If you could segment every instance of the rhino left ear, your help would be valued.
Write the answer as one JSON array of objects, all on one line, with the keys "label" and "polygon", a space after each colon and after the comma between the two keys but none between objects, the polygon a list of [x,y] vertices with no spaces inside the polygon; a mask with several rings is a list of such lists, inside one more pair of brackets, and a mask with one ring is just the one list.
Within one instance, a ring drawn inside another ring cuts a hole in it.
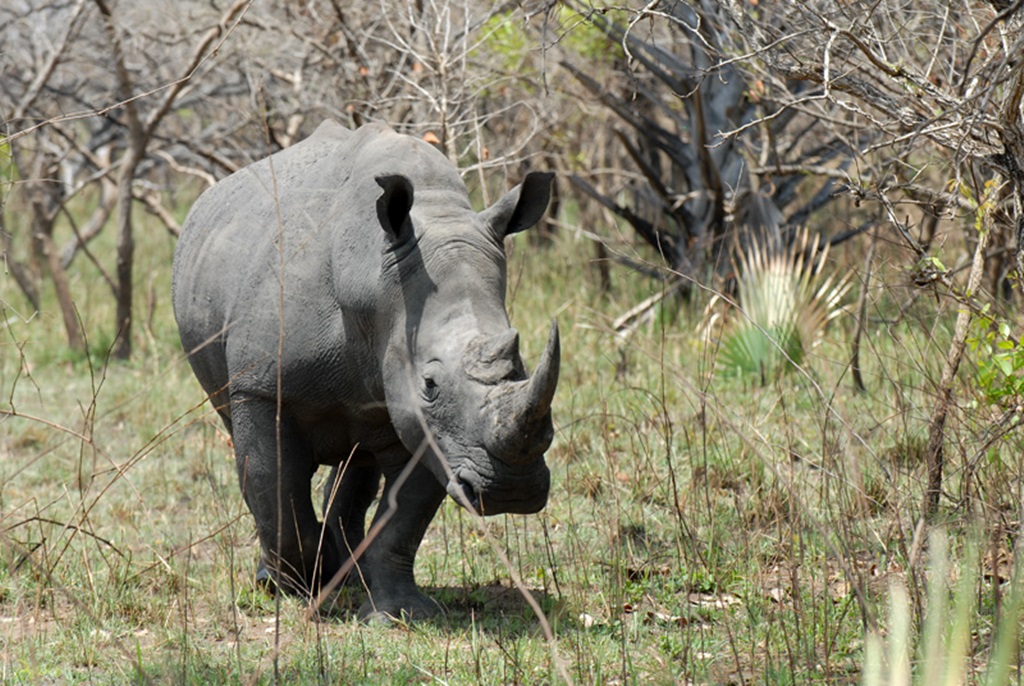
[{"label": "rhino left ear", "polygon": [[399,175],[376,176],[375,181],[383,189],[383,193],[377,200],[376,208],[378,220],[385,231],[392,239],[398,238],[403,227],[408,220],[412,206],[414,196],[412,183],[405,176]]},{"label": "rhino left ear", "polygon": [[486,223],[492,230],[499,241],[505,237],[531,227],[541,219],[546,211],[550,199],[551,185],[554,173],[550,172],[529,172],[521,184],[513,189],[492,206],[481,213]]}]

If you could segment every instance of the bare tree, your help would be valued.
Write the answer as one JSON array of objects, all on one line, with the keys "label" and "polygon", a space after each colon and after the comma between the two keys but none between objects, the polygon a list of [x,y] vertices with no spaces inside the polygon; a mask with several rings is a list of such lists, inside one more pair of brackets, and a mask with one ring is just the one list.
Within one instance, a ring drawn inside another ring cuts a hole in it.
[{"label": "bare tree", "polygon": [[[804,221],[839,192],[853,205],[868,206],[906,251],[916,285],[956,299],[962,308],[936,394],[937,399],[929,429],[928,482],[923,510],[934,512],[942,491],[944,429],[971,319],[986,280],[991,294],[1007,293],[1012,268],[1020,272],[1024,242],[1024,66],[1024,2],[975,1],[952,4],[887,0],[867,2],[748,3],[731,0],[664,1],[630,12],[620,27],[594,17],[628,52],[638,75],[629,98],[610,94],[577,70],[578,78],[634,129],[619,138],[647,181],[643,196],[657,201],[655,216],[581,186],[635,226],[640,235],[659,249],[675,272],[690,276],[730,225],[737,231],[784,230]],[[940,225],[956,240],[946,243],[974,254],[965,282],[933,255]],[[829,231],[832,243],[871,225],[869,215],[862,224]],[[667,96],[652,90],[656,82],[671,88]],[[668,172],[658,159],[669,158]]]},{"label": "bare tree", "polygon": [[[1007,277],[1011,265],[1020,265],[1024,233],[1024,67],[1018,58],[1024,49],[1021,3],[974,2],[956,6],[906,3],[805,4],[765,22],[748,7],[735,3],[723,8],[745,39],[735,47],[754,57],[749,63],[782,94],[780,102],[787,110],[802,109],[819,116],[844,135],[865,137],[871,144],[856,147],[859,174],[851,179],[851,187],[886,208],[891,225],[919,264],[928,264],[928,236],[917,229],[918,236],[894,211],[900,205],[924,206],[929,214],[968,212],[957,224],[971,232],[964,237],[975,253],[967,284],[957,284],[949,272],[931,273],[922,282],[950,294],[963,304],[942,375],[929,428],[928,479],[923,511],[935,512],[942,492],[944,430],[973,308],[987,260],[993,262],[991,286],[998,287]],[[972,234],[978,220],[983,224],[980,236]],[[987,252],[989,241],[997,250]]]},{"label": "bare tree", "polygon": [[133,254],[135,242],[132,215],[135,179],[154,134],[197,69],[215,47],[217,40],[230,25],[236,22],[251,0],[236,0],[223,14],[216,25],[205,33],[196,44],[191,56],[186,60],[179,77],[170,83],[145,115],[140,111],[143,99],[136,99],[135,80],[128,66],[121,35],[114,21],[115,17],[107,0],[94,0],[108,30],[119,94],[127,124],[127,146],[120,160],[117,178],[118,211],[117,220],[118,237],[117,246],[117,309],[116,320],[117,342],[113,349],[115,358],[127,359],[131,352]]},{"label": "bare tree", "polygon": [[[136,230],[133,209],[142,205],[174,235],[180,229],[168,205],[194,197],[196,179],[203,186],[255,159],[295,142],[328,116],[352,125],[375,119],[430,138],[471,171],[499,165],[515,174],[546,122],[528,99],[541,91],[526,72],[494,70],[494,27],[517,19],[510,9],[488,0],[434,0],[411,4],[384,1],[352,5],[331,0],[305,0],[280,6],[255,5],[249,0],[212,4],[194,0],[140,4],[113,0],[77,0],[67,3],[19,0],[0,7],[0,35],[6,47],[0,58],[0,121],[5,126],[0,144],[10,150],[12,177],[0,191],[5,210],[0,238],[9,271],[33,308],[39,308],[44,277],[54,285],[73,348],[84,346],[65,272],[83,254],[103,276],[117,305],[115,357],[130,356]],[[87,246],[109,225],[117,232],[115,255],[97,254]]]},{"label": "bare tree", "polygon": [[[25,181],[2,190],[5,204],[24,190],[32,221],[20,227],[3,224],[4,255],[19,285],[33,307],[39,308],[40,269],[32,264],[41,260],[48,265],[73,349],[85,347],[64,273],[78,249],[99,233],[117,206],[118,228],[117,262],[114,278],[93,258],[118,301],[116,356],[127,357],[131,349],[130,333],[134,242],[131,205],[138,197],[159,215],[162,208],[159,199],[138,185],[145,166],[159,161],[151,144],[173,105],[222,34],[249,3],[239,0],[199,39],[190,58],[179,65],[158,55],[149,55],[157,69],[144,85],[137,74],[147,73],[145,61],[131,62],[125,47],[125,31],[117,22],[132,18],[131,12],[121,12],[104,0],[66,5],[26,2],[0,10],[0,31],[8,40],[2,90],[5,102],[15,104],[1,109],[13,166]],[[95,187],[99,188],[97,207],[84,227],[78,227],[68,205]],[[61,250],[54,243],[54,226],[59,214],[66,217],[76,240]],[[28,259],[15,257],[15,233],[27,233],[32,247]],[[45,40],[54,26],[64,26],[53,44]],[[175,76],[171,74],[176,65],[182,70]],[[154,103],[147,112],[143,103]]]}]

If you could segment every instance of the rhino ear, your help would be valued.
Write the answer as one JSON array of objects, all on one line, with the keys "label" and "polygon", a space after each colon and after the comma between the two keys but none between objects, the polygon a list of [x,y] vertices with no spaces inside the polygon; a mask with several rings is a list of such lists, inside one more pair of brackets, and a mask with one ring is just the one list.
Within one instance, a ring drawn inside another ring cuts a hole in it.
[{"label": "rhino ear", "polygon": [[401,175],[376,176],[375,181],[383,190],[382,195],[378,198],[376,206],[378,220],[385,231],[392,239],[397,239],[409,217],[413,202],[413,187],[409,179]]},{"label": "rhino ear", "polygon": [[492,206],[481,213],[485,221],[499,241],[505,237],[531,227],[541,219],[546,211],[550,197],[551,184],[554,174],[550,172],[529,172],[521,184],[513,189]]}]

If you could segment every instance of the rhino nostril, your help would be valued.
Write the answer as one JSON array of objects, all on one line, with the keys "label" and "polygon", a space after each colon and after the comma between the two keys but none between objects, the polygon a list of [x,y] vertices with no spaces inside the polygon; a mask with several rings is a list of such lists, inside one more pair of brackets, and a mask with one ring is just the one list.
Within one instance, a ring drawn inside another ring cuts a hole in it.
[{"label": "rhino nostril", "polygon": [[481,513],[479,494],[471,484],[460,477],[455,477],[449,481],[446,489],[447,493],[458,503],[464,507],[468,503],[472,511],[478,514]]}]

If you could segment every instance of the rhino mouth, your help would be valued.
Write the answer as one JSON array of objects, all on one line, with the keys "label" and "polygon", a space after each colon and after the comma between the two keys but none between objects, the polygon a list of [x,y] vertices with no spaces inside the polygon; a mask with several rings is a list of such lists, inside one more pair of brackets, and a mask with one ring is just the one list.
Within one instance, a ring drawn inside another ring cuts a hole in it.
[{"label": "rhino mouth", "polygon": [[480,498],[479,494],[473,486],[468,482],[458,477],[454,477],[448,483],[446,489],[449,496],[462,506],[464,506],[468,503],[470,509],[475,513],[480,514]]},{"label": "rhino mouth", "polygon": [[474,513],[484,516],[503,514],[533,514],[543,509],[547,502],[550,486],[550,472],[546,465],[542,462],[527,471],[494,479],[484,479],[473,470],[465,469],[457,470],[446,486],[446,492],[457,502],[464,507],[468,503]]}]

